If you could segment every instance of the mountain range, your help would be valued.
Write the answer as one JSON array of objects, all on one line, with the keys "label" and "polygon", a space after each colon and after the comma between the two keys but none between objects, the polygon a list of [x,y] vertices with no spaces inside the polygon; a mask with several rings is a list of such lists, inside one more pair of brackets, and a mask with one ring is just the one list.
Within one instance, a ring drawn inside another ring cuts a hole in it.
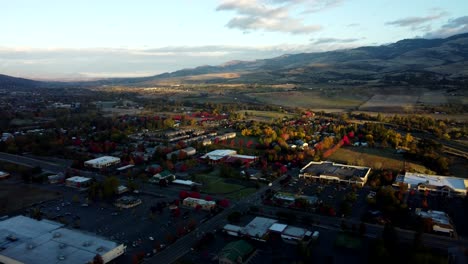
[{"label": "mountain range", "polygon": [[[405,39],[392,44],[377,46],[369,46],[352,49],[315,53],[306,53],[283,55],[275,58],[250,61],[233,61],[217,66],[203,66],[152,76],[140,78],[118,78],[87,82],[74,82],[73,85],[87,86],[106,85],[118,85],[141,86],[165,83],[216,83],[229,84],[233,83],[258,84],[282,84],[286,83],[302,85],[330,83],[345,85],[365,84],[380,85],[422,85],[430,87],[442,84],[468,84],[468,32],[443,39]],[[43,86],[44,82],[35,81],[0,75],[0,87],[20,87]]]}]

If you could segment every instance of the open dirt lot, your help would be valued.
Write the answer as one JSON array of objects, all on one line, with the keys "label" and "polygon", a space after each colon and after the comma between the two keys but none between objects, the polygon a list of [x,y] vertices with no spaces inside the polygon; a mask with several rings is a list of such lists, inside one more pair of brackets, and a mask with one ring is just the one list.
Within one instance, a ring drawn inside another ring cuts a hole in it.
[{"label": "open dirt lot", "polygon": [[33,204],[57,198],[62,195],[59,193],[40,189],[36,187],[23,185],[19,184],[0,185],[0,214],[8,214],[10,213],[32,205]]}]

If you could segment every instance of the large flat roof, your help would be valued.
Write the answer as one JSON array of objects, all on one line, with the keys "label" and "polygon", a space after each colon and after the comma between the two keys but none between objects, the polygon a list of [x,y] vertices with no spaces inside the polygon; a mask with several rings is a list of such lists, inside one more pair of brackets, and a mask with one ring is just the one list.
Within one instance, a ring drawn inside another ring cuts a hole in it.
[{"label": "large flat roof", "polygon": [[235,150],[225,149],[217,149],[219,150],[215,150],[208,153],[201,157],[204,158],[208,158],[212,160],[218,160],[223,158],[227,156],[233,155],[237,153]]},{"label": "large flat roof", "polygon": [[84,162],[87,164],[105,164],[115,162],[120,162],[120,158],[115,157],[111,156],[104,156],[102,157],[97,158],[90,160]]},{"label": "large flat roof", "polygon": [[356,177],[363,178],[371,169],[367,167],[355,166],[347,165],[324,161],[321,162],[311,162],[301,169],[301,173],[306,173],[310,175],[317,176],[325,175],[328,176],[332,176],[337,177],[343,180],[347,180]]},{"label": "large flat roof", "polygon": [[17,216],[0,222],[0,236],[1,246],[0,255],[25,263],[39,263],[37,264],[63,263],[80,264],[89,262],[98,254],[103,255],[121,245],[109,240],[90,234],[70,229],[65,228],[62,224],[47,220],[38,221],[28,217],[22,216]]},{"label": "large flat roof", "polygon": [[406,172],[405,175],[401,175],[397,177],[396,182],[403,182],[415,186],[422,184],[441,187],[447,186],[457,191],[464,192],[466,193],[468,186],[468,180],[463,178],[451,177],[446,176],[432,175],[417,173]]},{"label": "large flat roof", "polygon": [[79,176],[74,176],[66,179],[67,181],[71,181],[79,183],[87,182],[88,181],[92,179],[90,178]]}]

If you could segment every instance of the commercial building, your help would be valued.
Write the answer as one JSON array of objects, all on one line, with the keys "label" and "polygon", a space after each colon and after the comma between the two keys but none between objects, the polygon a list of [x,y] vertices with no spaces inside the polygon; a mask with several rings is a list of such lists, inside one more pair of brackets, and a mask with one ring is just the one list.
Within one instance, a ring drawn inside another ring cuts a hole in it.
[{"label": "commercial building", "polygon": [[143,204],[142,203],[141,199],[131,196],[122,196],[121,198],[117,199],[114,203],[115,206],[126,209],[135,207],[141,204]]},{"label": "commercial building", "polygon": [[206,201],[206,200],[189,197],[188,197],[183,200],[183,205],[195,208],[199,206],[202,207],[200,208],[206,210],[210,210],[216,207],[216,202],[212,201]]},{"label": "commercial building", "polygon": [[62,173],[58,173],[60,174],[50,175],[48,176],[48,180],[50,184],[52,184],[63,183],[65,180],[65,175]]},{"label": "commercial building", "polygon": [[312,161],[299,171],[299,178],[310,178],[330,181],[341,182],[349,184],[355,184],[360,186],[364,186],[367,181],[368,177],[370,173],[371,169],[367,167],[347,165],[330,162],[326,161],[316,162]]},{"label": "commercial building", "polygon": [[84,166],[93,168],[98,169],[106,168],[111,166],[116,165],[120,163],[120,158],[109,156],[105,156],[86,161],[84,162]]},{"label": "commercial building", "polygon": [[38,221],[24,216],[17,216],[0,222],[0,238],[1,242],[0,257],[0,263],[24,263],[47,264],[56,263],[79,264],[92,262],[95,255],[100,255],[105,264],[124,254],[127,246],[91,234],[65,228],[63,224],[47,220]]},{"label": "commercial building", "polygon": [[161,180],[166,180],[171,181],[175,180],[175,175],[170,172],[171,171],[165,170],[163,171],[158,173],[154,175],[153,176],[151,180],[156,183],[157,183]]},{"label": "commercial building", "polygon": [[398,186],[402,183],[407,185],[408,189],[414,189],[423,192],[428,191],[433,194],[437,194],[449,196],[466,196],[468,188],[468,179],[435,175],[422,174],[416,173],[406,172],[405,175],[397,175],[394,185]]},{"label": "commercial building", "polygon": [[167,154],[166,153],[166,158],[170,160],[173,156],[174,155],[178,158],[181,152],[182,153],[187,157],[188,157],[192,156],[196,154],[196,149],[192,147],[189,147],[182,149],[171,152]]},{"label": "commercial building", "polygon": [[260,217],[255,217],[249,224],[243,227],[238,226],[230,224],[225,225],[223,229],[226,233],[230,235],[239,237],[246,236],[252,239],[260,241],[265,241],[268,239],[269,235],[273,233],[280,234],[281,238],[286,242],[292,243],[296,243],[299,241],[303,241],[307,240],[312,236],[312,232],[302,228],[291,226],[284,224],[280,224],[277,220],[268,218]]},{"label": "commercial building", "polygon": [[255,250],[252,245],[247,242],[243,240],[239,240],[227,244],[221,251],[218,256],[219,264],[232,264],[247,263],[248,258],[253,254]]},{"label": "commercial building", "polygon": [[417,208],[415,211],[416,215],[417,215],[423,218],[430,219],[431,219],[433,224],[432,228],[434,233],[444,234],[448,236],[453,236],[454,232],[454,228],[451,222],[450,218],[445,212],[432,210],[426,211],[421,210],[421,208]]},{"label": "commercial building", "polygon": [[245,155],[233,154],[235,155],[230,155],[225,159],[225,163],[229,163],[234,164],[239,161],[241,165],[245,165],[253,163],[258,160],[258,158],[257,156]]},{"label": "commercial building", "polygon": [[9,173],[4,171],[0,171],[0,179],[5,179],[11,176],[10,175]]},{"label": "commercial building", "polygon": [[74,177],[67,178],[65,182],[67,186],[75,188],[84,188],[88,187],[91,183],[91,178],[84,177],[78,176],[72,176]]},{"label": "commercial building", "polygon": [[219,149],[210,152],[202,156],[201,158],[206,160],[211,163],[217,163],[221,161],[227,157],[233,155],[237,154],[238,153],[234,150],[226,149]]}]

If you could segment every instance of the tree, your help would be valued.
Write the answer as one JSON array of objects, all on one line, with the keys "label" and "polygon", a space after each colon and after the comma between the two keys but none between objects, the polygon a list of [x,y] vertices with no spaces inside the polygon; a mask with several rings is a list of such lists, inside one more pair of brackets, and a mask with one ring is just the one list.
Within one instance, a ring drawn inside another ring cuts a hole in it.
[{"label": "tree", "polygon": [[231,223],[238,223],[240,221],[241,213],[237,211],[230,213],[227,217],[228,221]]},{"label": "tree", "polygon": [[110,177],[106,177],[103,182],[102,189],[103,187],[103,194],[105,198],[109,198],[116,194],[117,194],[118,188],[120,184],[118,178],[114,177],[116,176],[112,176]]}]

